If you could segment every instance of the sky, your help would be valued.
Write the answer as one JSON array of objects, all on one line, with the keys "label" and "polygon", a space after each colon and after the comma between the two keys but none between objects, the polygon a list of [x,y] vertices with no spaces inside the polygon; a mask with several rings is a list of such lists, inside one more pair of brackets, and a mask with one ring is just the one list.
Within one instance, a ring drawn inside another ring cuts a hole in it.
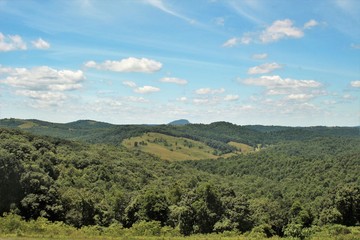
[{"label": "sky", "polygon": [[81,0],[0,0],[0,118],[38,119],[62,123],[85,119],[121,124],[162,124],[178,119],[187,119],[193,123],[209,123],[217,121],[226,121],[241,125],[251,125],[256,124],[294,126],[360,126],[360,0],[304,0],[300,1],[278,0]]}]

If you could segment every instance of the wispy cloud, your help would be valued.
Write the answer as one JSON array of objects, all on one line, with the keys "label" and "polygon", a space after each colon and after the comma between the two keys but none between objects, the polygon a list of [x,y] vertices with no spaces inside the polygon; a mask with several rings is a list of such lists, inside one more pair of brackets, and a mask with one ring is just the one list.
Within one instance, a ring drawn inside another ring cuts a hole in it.
[{"label": "wispy cloud", "polygon": [[161,82],[168,83],[172,83],[180,85],[185,85],[189,82],[187,80],[173,77],[163,77],[165,78],[161,78],[160,81]]},{"label": "wispy cloud", "polygon": [[214,94],[220,94],[225,92],[225,89],[223,88],[216,89],[206,88],[202,88],[198,89],[194,92],[199,95]]},{"label": "wispy cloud", "polygon": [[313,27],[318,25],[319,23],[316,21],[312,19],[312,20],[309,21],[304,24],[304,29],[309,29]]},{"label": "wispy cloud", "polygon": [[225,101],[235,101],[239,99],[239,96],[237,95],[226,95],[224,98]]},{"label": "wispy cloud", "polygon": [[252,58],[258,60],[266,59],[268,56],[268,54],[267,53],[263,53],[261,54],[256,54],[252,55]]},{"label": "wispy cloud", "polygon": [[353,87],[356,88],[360,88],[360,80],[356,80],[358,81],[353,81],[349,84]]},{"label": "wispy cloud", "polygon": [[137,72],[150,73],[158,71],[162,68],[162,63],[159,62],[151,59],[143,58],[138,58],[130,57],[128,58],[119,60],[119,61],[106,60],[105,62],[101,63],[97,63],[94,61],[89,61],[85,63],[85,67],[98,69],[103,70],[107,70],[117,72]]},{"label": "wispy cloud", "polygon": [[299,80],[288,78],[283,78],[277,75],[272,75],[274,76],[262,76],[258,78],[249,78],[244,80],[243,83],[250,85],[261,86],[265,87],[269,89],[284,88],[290,89],[309,88],[317,88],[321,86],[321,83],[314,80]]},{"label": "wispy cloud", "polygon": [[360,44],[351,44],[351,48],[356,49],[360,49]]},{"label": "wispy cloud", "polygon": [[33,46],[38,49],[46,49],[50,48],[50,44],[41,38],[37,39],[36,41],[32,41]]},{"label": "wispy cloud", "polygon": [[246,45],[252,43],[261,43],[265,44],[275,42],[284,39],[292,38],[297,39],[304,37],[304,31],[314,27],[318,25],[318,24],[315,20],[311,20],[305,23],[303,27],[298,27],[294,26],[294,22],[289,19],[285,19],[281,20],[277,20],[260,32],[250,32],[244,33],[242,37],[233,37],[226,41],[222,46],[225,47],[233,47],[239,44],[243,44]]},{"label": "wispy cloud", "polygon": [[184,20],[189,23],[192,24],[196,23],[197,22],[193,19],[186,17],[186,16],[179,13],[175,10],[165,5],[163,1],[161,0],[144,0],[145,2],[149,4],[166,13],[181,19]]},{"label": "wispy cloud", "polygon": [[160,88],[155,87],[151,86],[144,86],[142,87],[138,87],[134,89],[134,92],[142,94],[144,94],[158,92],[160,91]]},{"label": "wispy cloud", "polygon": [[257,24],[263,24],[263,22],[258,16],[256,12],[254,14],[254,11],[260,6],[258,5],[256,0],[252,0],[250,1],[240,1],[242,2],[236,1],[230,1],[229,4],[232,9],[238,14],[248,20]]},{"label": "wispy cloud", "polygon": [[6,35],[8,36],[2,35],[4,34],[0,32],[0,52],[4,52],[18,50],[25,50],[27,49],[27,45],[19,35]]},{"label": "wispy cloud", "polygon": [[135,93],[144,94],[152,93],[161,91],[160,90],[160,88],[152,86],[146,86],[138,87],[136,83],[132,81],[124,81],[121,83],[126,86],[132,88]]},{"label": "wispy cloud", "polygon": [[214,19],[214,23],[218,26],[224,26],[225,24],[225,19],[222,17],[218,17]]},{"label": "wispy cloud", "polygon": [[255,74],[264,74],[272,72],[277,69],[283,68],[281,67],[283,66],[277,63],[273,62],[274,63],[266,63],[258,66],[252,67],[248,69],[248,74],[254,75]]}]

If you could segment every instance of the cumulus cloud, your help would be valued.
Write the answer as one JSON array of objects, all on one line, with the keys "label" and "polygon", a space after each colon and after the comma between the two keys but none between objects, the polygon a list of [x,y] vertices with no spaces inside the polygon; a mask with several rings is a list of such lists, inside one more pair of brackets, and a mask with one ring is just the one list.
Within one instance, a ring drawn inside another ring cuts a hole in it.
[{"label": "cumulus cloud", "polygon": [[53,91],[62,91],[73,90],[78,89],[82,87],[81,83],[85,80],[85,76],[81,70],[74,71],[70,70],[58,70],[51,68],[47,66],[41,66],[29,69],[25,68],[4,68],[0,67],[0,73],[5,71],[5,78],[0,80],[1,82],[13,87],[26,89],[33,90],[40,90],[44,91],[48,90]]},{"label": "cumulus cloud", "polygon": [[316,21],[312,19],[312,20],[309,21],[304,24],[304,29],[309,29],[313,27],[318,25],[319,23]]},{"label": "cumulus cloud", "polygon": [[145,94],[149,93],[158,92],[160,91],[160,88],[155,87],[151,86],[145,86],[141,87],[138,87],[134,89],[134,92],[142,94]]},{"label": "cumulus cloud", "polygon": [[8,36],[2,35],[4,34],[0,32],[0,52],[4,52],[18,50],[25,50],[27,49],[27,45],[26,44],[19,35],[6,35]]},{"label": "cumulus cloud", "polygon": [[162,82],[167,83],[174,83],[180,85],[185,85],[189,82],[187,80],[178,78],[170,77],[165,77],[159,80]]},{"label": "cumulus cloud", "polygon": [[356,80],[358,81],[353,81],[350,83],[352,87],[356,88],[360,88],[360,80]]},{"label": "cumulus cloud", "polygon": [[256,54],[252,55],[252,58],[258,60],[266,59],[268,56],[268,54],[264,53],[260,54]]},{"label": "cumulus cloud", "polygon": [[312,98],[314,98],[314,95],[310,94],[298,93],[300,94],[289,94],[286,98],[286,99],[291,100],[295,100],[306,101]]},{"label": "cumulus cloud", "polygon": [[242,37],[234,37],[226,41],[222,46],[225,47],[233,47],[239,44],[249,44],[253,42],[264,43],[264,44],[278,41],[282,39],[291,38],[302,38],[304,35],[304,31],[314,27],[318,25],[318,22],[314,20],[311,20],[305,23],[303,27],[295,27],[293,21],[289,19],[284,19],[282,20],[277,20],[263,30],[259,32],[250,32],[244,33]]},{"label": "cumulus cloud", "polygon": [[76,90],[82,88],[82,83],[86,78],[81,70],[74,71],[70,70],[58,70],[45,66],[35,67],[30,69],[24,68],[5,68],[0,65],[0,83],[6,84],[14,88],[16,95],[23,96],[31,99],[30,105],[33,107],[40,107],[42,108],[52,106],[58,106],[69,97],[63,92],[67,91]]},{"label": "cumulus cloud", "polygon": [[137,72],[150,73],[158,71],[162,68],[162,63],[156,61],[151,59],[143,58],[139,58],[129,57],[129,58],[118,60],[120,61],[116,61],[106,60],[105,62],[101,63],[97,63],[94,61],[89,61],[85,63],[85,67],[98,69],[101,70],[105,70],[117,72]]},{"label": "cumulus cloud", "polygon": [[317,88],[321,86],[321,83],[314,80],[297,80],[289,78],[287,78],[283,79],[283,78],[277,75],[272,75],[274,76],[262,76],[258,78],[249,78],[244,80],[243,83],[247,84],[248,85],[252,85],[265,87],[269,89],[292,89],[311,88]]},{"label": "cumulus cloud", "polygon": [[[67,97],[64,93],[60,92],[43,91],[23,90],[18,90],[14,92],[18,95],[24,96],[37,100],[52,103],[57,103],[67,99]],[[49,104],[52,105],[54,104]]]},{"label": "cumulus cloud", "polygon": [[195,92],[195,93],[200,95],[213,94],[220,94],[225,92],[225,89],[223,88],[218,89],[204,88],[199,88],[201,89],[197,89]]},{"label": "cumulus cloud", "polygon": [[281,67],[283,66],[279,64],[274,62],[275,63],[266,63],[259,66],[252,67],[248,69],[248,74],[252,74],[250,75],[257,74],[262,74],[269,73],[277,69],[283,68]]},{"label": "cumulus cloud", "polygon": [[289,19],[285,19],[283,20],[279,20],[275,21],[272,25],[268,27],[260,34],[259,38],[261,42],[266,43],[277,41],[283,38],[301,38],[304,36],[304,32],[299,28],[293,26],[293,22]]},{"label": "cumulus cloud", "polygon": [[226,95],[224,98],[225,101],[235,101],[239,99],[239,96],[237,95]]},{"label": "cumulus cloud", "polygon": [[35,41],[32,41],[33,46],[38,49],[46,49],[50,48],[50,44],[42,39],[43,38],[40,38]]}]

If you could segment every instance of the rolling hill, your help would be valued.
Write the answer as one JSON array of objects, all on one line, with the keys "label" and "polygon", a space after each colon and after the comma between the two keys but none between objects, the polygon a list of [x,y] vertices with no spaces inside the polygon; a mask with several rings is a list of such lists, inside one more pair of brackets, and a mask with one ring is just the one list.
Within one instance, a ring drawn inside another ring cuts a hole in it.
[{"label": "rolling hill", "polygon": [[[240,126],[224,122],[178,126],[115,125],[87,120],[64,124],[51,123],[35,120],[4,119],[0,121],[0,214],[11,212],[16,213],[27,220],[36,219],[41,216],[51,221],[59,221],[75,227],[94,226],[100,229],[120,224],[122,228],[154,223],[183,235],[203,233],[240,232],[249,232],[263,236],[287,236],[304,238],[321,227],[330,225],[342,231],[352,231],[344,226],[358,226],[360,222],[360,176],[360,140],[357,128],[325,127],[298,128],[266,126]],[[249,145],[244,142],[252,142],[257,145]]]}]

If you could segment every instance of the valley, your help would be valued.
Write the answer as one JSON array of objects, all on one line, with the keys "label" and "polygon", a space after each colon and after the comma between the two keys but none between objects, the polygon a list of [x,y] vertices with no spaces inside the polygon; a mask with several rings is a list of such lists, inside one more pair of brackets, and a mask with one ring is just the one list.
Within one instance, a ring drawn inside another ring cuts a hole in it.
[{"label": "valley", "polygon": [[193,239],[262,239],[266,238],[303,239],[336,239],[334,232],[349,240],[359,238],[360,187],[360,140],[358,127],[289,127],[253,125],[241,126],[226,122],[218,122],[209,124],[161,125],[117,125],[87,120],[63,124],[46,122],[38,120],[2,119],[0,123],[0,214],[0,237],[16,236],[21,231],[20,236],[28,237],[49,236],[57,232],[63,238],[70,233],[81,238],[85,237],[94,238],[142,239],[159,237],[173,239],[189,236]]}]

